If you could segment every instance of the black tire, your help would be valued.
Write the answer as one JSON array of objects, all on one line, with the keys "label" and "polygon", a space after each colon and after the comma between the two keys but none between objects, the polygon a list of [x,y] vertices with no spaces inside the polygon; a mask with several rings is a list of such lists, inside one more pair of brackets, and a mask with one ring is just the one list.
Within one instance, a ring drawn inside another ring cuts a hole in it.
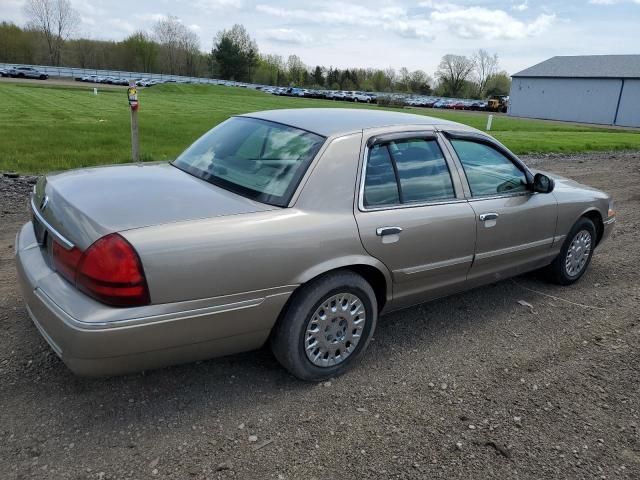
[{"label": "black tire", "polygon": [[[581,217],[572,228],[566,238],[559,254],[553,262],[547,268],[548,277],[553,282],[563,286],[570,285],[578,281],[584,274],[588,268],[592,258],[597,238],[596,229],[592,221],[585,217]],[[567,271],[567,255],[570,247],[576,235],[585,230],[590,236],[590,253],[584,265],[576,274],[572,275]]]},{"label": "black tire", "polygon": [[[369,343],[376,328],[378,311],[375,293],[369,283],[362,277],[352,272],[345,270],[326,274],[304,285],[295,293],[288,306],[279,319],[271,335],[271,349],[278,361],[293,375],[302,380],[309,381],[320,381],[340,375],[356,364]],[[317,366],[305,354],[305,336],[307,327],[316,311],[324,302],[333,296],[342,293],[356,295],[364,307],[365,322],[360,339],[351,353],[337,365],[327,366]]]}]

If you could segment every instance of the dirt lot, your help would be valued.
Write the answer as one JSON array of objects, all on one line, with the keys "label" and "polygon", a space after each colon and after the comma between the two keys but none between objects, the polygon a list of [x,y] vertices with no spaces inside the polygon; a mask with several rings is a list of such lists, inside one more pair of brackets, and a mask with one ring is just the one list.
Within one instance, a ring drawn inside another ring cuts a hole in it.
[{"label": "dirt lot", "polygon": [[[574,287],[558,288],[532,274],[384,317],[362,364],[345,376],[323,384],[304,384],[289,377],[266,350],[119,378],[85,379],[74,377],[56,357],[27,317],[17,288],[13,262],[14,234],[27,217],[26,200],[30,183],[0,179],[0,473],[2,479],[33,478],[63,479],[222,478],[288,479],[433,478],[495,479],[640,478],[640,281],[640,153],[527,159],[530,163],[612,192],[617,201],[618,225],[614,235],[596,254],[588,274]],[[533,309],[518,303],[519,299],[531,303]]]}]

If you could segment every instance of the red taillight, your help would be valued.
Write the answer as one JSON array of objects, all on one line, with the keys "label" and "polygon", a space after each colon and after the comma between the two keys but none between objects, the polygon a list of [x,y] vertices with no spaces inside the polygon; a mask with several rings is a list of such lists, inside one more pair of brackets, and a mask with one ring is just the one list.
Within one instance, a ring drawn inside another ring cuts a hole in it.
[{"label": "red taillight", "polygon": [[67,250],[54,240],[52,243],[52,257],[53,263],[57,272],[70,282],[75,284],[75,278],[78,264],[83,254],[80,250],[74,247],[70,250]]},{"label": "red taillight", "polygon": [[76,248],[66,251],[54,241],[53,248],[54,265],[60,274],[76,285],[78,289],[101,302],[113,306],[126,307],[146,305],[150,303],[148,288],[140,260],[134,248],[121,236],[117,234],[110,234],[94,242],[83,254]]}]

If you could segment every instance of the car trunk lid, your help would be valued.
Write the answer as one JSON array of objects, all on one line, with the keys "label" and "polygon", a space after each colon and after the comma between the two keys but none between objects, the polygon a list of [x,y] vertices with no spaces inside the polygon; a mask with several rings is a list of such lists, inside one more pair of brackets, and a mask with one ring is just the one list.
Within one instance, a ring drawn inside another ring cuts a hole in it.
[{"label": "car trunk lid", "polygon": [[107,234],[142,227],[197,219],[256,212],[279,208],[249,199],[223,189],[193,176],[166,163],[124,165],[83,169],[47,176],[40,179],[35,188],[31,207],[34,212],[34,224],[41,241],[45,231],[84,250],[96,240]]}]

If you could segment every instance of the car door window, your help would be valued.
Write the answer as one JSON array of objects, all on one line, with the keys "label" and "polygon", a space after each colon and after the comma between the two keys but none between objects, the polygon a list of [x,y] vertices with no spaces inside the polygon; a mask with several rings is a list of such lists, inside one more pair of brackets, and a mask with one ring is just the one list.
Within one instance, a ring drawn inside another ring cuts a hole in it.
[{"label": "car door window", "polygon": [[367,164],[364,189],[364,206],[375,207],[397,205],[400,201],[397,181],[394,169],[390,155],[386,145],[374,145],[370,152]]},{"label": "car door window", "polygon": [[450,173],[445,159],[438,145],[436,140],[424,139],[405,139],[372,146],[366,168],[364,190],[364,205],[370,207],[388,206],[401,204],[422,203],[456,198]]},{"label": "car door window", "polygon": [[525,173],[520,169],[508,158],[494,148],[486,144],[468,140],[452,139],[451,142],[463,167],[473,196],[500,195],[510,193],[526,192],[528,187]]},{"label": "car door window", "polygon": [[443,155],[435,140],[415,139],[406,140],[390,142],[388,148],[397,167],[401,190],[402,203],[425,202],[456,198],[450,173]]}]

